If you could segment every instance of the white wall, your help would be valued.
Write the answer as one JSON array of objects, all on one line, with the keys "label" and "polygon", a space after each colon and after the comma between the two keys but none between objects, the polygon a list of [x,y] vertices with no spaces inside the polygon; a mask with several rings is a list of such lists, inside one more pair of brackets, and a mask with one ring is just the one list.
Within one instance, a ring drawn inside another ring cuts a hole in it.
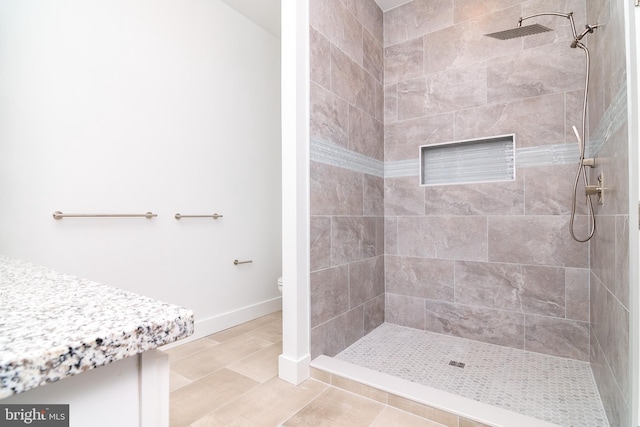
[{"label": "white wall", "polygon": [[[0,253],[192,308],[200,325],[236,310],[233,323],[244,320],[243,308],[255,305],[254,316],[279,304],[276,280],[281,273],[280,176],[280,98],[279,41],[219,0],[6,0],[0,3]],[[158,219],[52,219],[53,210],[74,213],[110,212],[139,213],[154,211]],[[173,219],[176,212],[187,214],[223,213],[222,219]],[[253,265],[233,266],[235,259],[253,259]]]}]

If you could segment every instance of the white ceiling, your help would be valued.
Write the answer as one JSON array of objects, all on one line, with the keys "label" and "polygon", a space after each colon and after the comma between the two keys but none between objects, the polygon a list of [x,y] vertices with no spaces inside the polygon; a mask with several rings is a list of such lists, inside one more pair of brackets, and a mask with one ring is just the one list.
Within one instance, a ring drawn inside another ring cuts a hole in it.
[{"label": "white ceiling", "polygon": [[279,39],[280,37],[280,0],[221,0],[252,21],[259,26]]},{"label": "white ceiling", "polygon": [[[281,0],[221,0],[255,23],[279,39],[280,37],[280,8]],[[375,0],[383,12],[403,4],[407,3],[412,0]]]}]

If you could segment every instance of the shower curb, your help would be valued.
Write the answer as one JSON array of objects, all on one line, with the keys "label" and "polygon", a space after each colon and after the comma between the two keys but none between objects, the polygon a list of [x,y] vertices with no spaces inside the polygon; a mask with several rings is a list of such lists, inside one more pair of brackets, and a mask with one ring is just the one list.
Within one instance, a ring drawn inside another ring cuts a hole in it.
[{"label": "shower curb", "polygon": [[[433,421],[446,425],[457,425],[458,417],[477,422],[493,427],[512,427],[516,425],[520,427],[560,427],[562,426],[479,402],[447,392],[402,379],[330,357],[321,355],[311,361],[312,378],[336,386],[333,376],[355,382],[386,393],[391,396],[409,401],[409,405],[414,402],[424,407],[416,414],[425,418],[425,412],[433,416]],[[387,398],[385,404],[398,407]],[[450,423],[446,421],[452,417],[457,417]],[[370,398],[368,393],[358,393]],[[398,409],[407,410],[404,406]]]}]

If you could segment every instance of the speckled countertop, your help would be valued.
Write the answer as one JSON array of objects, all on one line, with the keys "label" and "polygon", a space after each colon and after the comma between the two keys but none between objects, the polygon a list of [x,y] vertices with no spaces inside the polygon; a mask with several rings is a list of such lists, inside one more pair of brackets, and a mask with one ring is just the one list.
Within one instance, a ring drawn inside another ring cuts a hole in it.
[{"label": "speckled countertop", "polygon": [[11,259],[0,255],[0,399],[143,352],[191,335],[194,327],[192,311],[123,290],[47,269],[28,262]]}]

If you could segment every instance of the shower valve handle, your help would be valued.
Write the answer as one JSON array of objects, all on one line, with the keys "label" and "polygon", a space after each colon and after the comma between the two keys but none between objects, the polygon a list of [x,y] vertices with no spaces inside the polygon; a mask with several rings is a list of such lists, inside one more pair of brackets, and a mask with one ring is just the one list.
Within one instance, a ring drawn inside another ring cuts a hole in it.
[{"label": "shower valve handle", "polygon": [[602,191],[603,190],[601,186],[595,185],[587,185],[585,188],[585,195],[588,196],[599,195]]}]

